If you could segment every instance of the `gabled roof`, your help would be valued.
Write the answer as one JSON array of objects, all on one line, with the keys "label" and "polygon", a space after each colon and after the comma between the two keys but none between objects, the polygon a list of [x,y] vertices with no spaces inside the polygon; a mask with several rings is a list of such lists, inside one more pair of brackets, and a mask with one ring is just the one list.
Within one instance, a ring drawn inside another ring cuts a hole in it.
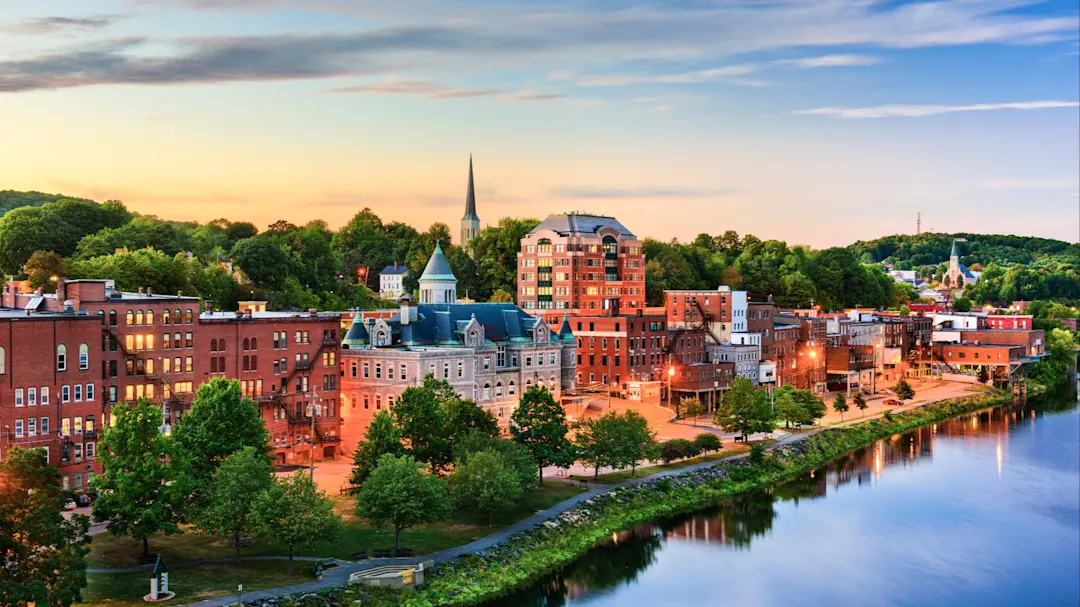
[{"label": "gabled roof", "polygon": [[569,320],[568,319],[568,315],[564,314],[564,317],[560,328],[558,332],[558,336],[560,340],[571,340],[574,338]]},{"label": "gabled roof", "polygon": [[633,239],[637,237],[613,217],[585,214],[569,213],[550,215],[529,233],[531,234],[546,230],[551,230],[562,236],[573,235],[592,235],[602,227],[609,226],[618,230],[622,236]]},{"label": "gabled roof", "polygon": [[419,281],[454,281],[456,278],[441,248],[441,244],[437,242],[435,250],[429,259],[424,271]]},{"label": "gabled roof", "polygon": [[380,273],[380,275],[402,275],[408,272],[408,268],[404,265],[391,265],[385,267]]}]

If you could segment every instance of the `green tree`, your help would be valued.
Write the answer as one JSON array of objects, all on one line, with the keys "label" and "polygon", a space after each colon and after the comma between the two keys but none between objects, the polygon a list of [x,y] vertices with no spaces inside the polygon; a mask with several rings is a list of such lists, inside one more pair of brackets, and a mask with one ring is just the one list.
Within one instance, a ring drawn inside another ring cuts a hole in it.
[{"label": "green tree", "polygon": [[399,456],[388,454],[381,457],[375,469],[361,488],[357,502],[356,514],[377,526],[389,526],[395,530],[395,550],[400,548],[400,531],[419,524],[433,523],[443,519],[450,513],[450,503],[444,486],[436,477],[422,473],[422,465],[409,455]]},{"label": "green tree", "polygon": [[863,396],[861,392],[858,392],[853,399],[853,403],[861,412],[865,412],[868,407],[867,401]]},{"label": "green tree", "polygon": [[68,276],[69,270],[61,257],[52,251],[36,251],[29,258],[23,268],[23,272],[28,275],[28,283],[31,288],[41,287],[45,293],[55,293],[59,279]]},{"label": "green tree", "polygon": [[609,412],[599,418],[592,418],[584,417],[573,425],[574,437],[573,443],[578,459],[584,464],[594,468],[594,478],[598,477],[600,467],[611,466],[614,458],[611,434],[615,412]]},{"label": "green tree", "polygon": [[539,220],[530,218],[520,219],[506,217],[500,219],[497,226],[489,226],[482,229],[473,242],[473,248],[480,280],[487,292],[474,295],[479,300],[483,300],[496,291],[500,290],[516,294],[518,273],[517,256],[521,248],[521,239],[540,223]]},{"label": "green tree", "polygon": [[500,288],[495,290],[489,298],[488,301],[494,303],[514,303],[514,293],[502,288]]},{"label": "green tree", "polygon": [[668,464],[674,461],[685,458],[694,456],[698,454],[699,448],[692,442],[688,440],[676,438],[668,441],[662,444],[659,451],[659,457],[664,464]]},{"label": "green tree", "polygon": [[439,402],[435,391],[427,385],[417,387],[409,387],[400,396],[392,410],[395,425],[405,443],[407,453],[416,459],[429,465],[433,474],[447,465],[450,461],[452,447],[445,433],[445,413]]},{"label": "green tree", "polygon": [[734,380],[732,386],[725,394],[714,416],[714,422],[726,431],[734,431],[746,436],[760,432],[771,432],[775,426],[775,415],[770,405],[768,396],[763,390],[755,390],[750,379],[740,377]]},{"label": "green tree", "polygon": [[77,515],[66,521],[62,514],[62,508],[72,494],[61,489],[61,478],[58,468],[47,463],[43,450],[12,447],[5,454],[6,459],[0,462],[0,575],[0,605],[45,605],[67,607],[81,600],[81,589],[86,586],[86,558],[89,541],[87,516]]},{"label": "green tree", "polygon": [[443,408],[444,422],[444,432],[447,442],[452,446],[456,439],[465,436],[472,431],[478,431],[493,437],[501,435],[497,421],[491,413],[479,406],[473,401],[459,398],[445,381],[443,381],[449,392],[448,396],[439,398]]},{"label": "green tree", "polygon": [[695,397],[683,398],[680,404],[681,404],[681,408],[686,417],[691,418],[693,427],[697,425],[697,418],[704,412],[704,408],[699,398]]},{"label": "green tree", "polygon": [[208,488],[206,502],[196,517],[196,525],[205,533],[233,539],[237,564],[241,561],[241,539],[254,532],[259,522],[253,506],[261,494],[269,489],[273,483],[272,469],[263,451],[246,446],[224,458],[213,473]]},{"label": "green tree", "polygon": [[838,392],[834,397],[832,407],[835,412],[839,413],[841,417],[841,421],[843,421],[843,414],[849,410],[849,406],[844,395]]},{"label": "green tree", "polygon": [[109,531],[117,535],[128,535],[143,542],[143,557],[150,557],[148,539],[156,533],[173,534],[182,532],[179,526],[183,518],[184,500],[191,487],[182,462],[172,454],[172,437],[160,433],[162,409],[142,399],[134,407],[121,402],[111,408],[111,425],[104,428],[100,442],[98,459],[104,471],[93,479],[92,487],[101,496],[94,502],[93,517],[96,522],[107,522]]},{"label": "green tree", "polygon": [[519,484],[524,492],[529,492],[536,488],[538,482],[537,465],[532,455],[526,447],[512,440],[488,435],[477,430],[471,430],[463,437],[459,437],[455,442],[453,451],[455,462],[467,462],[471,454],[483,451],[494,451],[500,453],[507,464],[513,468],[517,475]]},{"label": "green tree", "polygon": [[970,312],[973,306],[971,299],[962,296],[957,298],[954,302],[954,310],[958,312]]},{"label": "green tree", "polygon": [[489,528],[492,524],[494,513],[509,510],[521,497],[523,492],[516,473],[499,452],[492,450],[470,454],[468,460],[457,465],[448,480],[449,495],[454,505],[460,509],[470,509],[487,513]]},{"label": "green tree", "polygon": [[542,471],[544,467],[551,465],[566,467],[575,461],[575,450],[567,436],[568,429],[563,408],[544,387],[532,386],[522,395],[519,405],[512,414],[511,432],[515,440],[529,449],[537,463],[539,470],[539,484],[542,484]]},{"label": "green tree", "polygon": [[913,399],[915,396],[915,392],[906,379],[902,378],[895,384],[891,388],[891,389],[899,400],[903,401]]},{"label": "green tree", "polygon": [[986,384],[989,382],[990,378],[989,372],[987,366],[983,365],[979,367],[977,378],[980,384]]},{"label": "green tree", "polygon": [[707,453],[711,451],[720,451],[722,447],[722,442],[720,437],[710,432],[705,432],[697,435],[694,439],[694,443],[703,453]]},{"label": "green tree", "polygon": [[656,433],[652,431],[646,419],[639,412],[632,410],[627,410],[622,414],[615,418],[612,435],[612,451],[614,455],[614,465],[619,468],[631,467],[632,476],[636,476],[636,468],[641,462],[655,457],[658,449],[656,442]]},{"label": "green tree", "polygon": [[220,378],[214,378],[199,387],[192,409],[175,424],[173,435],[178,452],[190,463],[193,479],[200,485],[209,481],[218,465],[228,456],[248,446],[259,452],[269,465],[269,437],[257,404],[242,394],[239,381]]},{"label": "green tree", "polygon": [[394,427],[392,415],[386,410],[379,410],[366,429],[364,440],[359,443],[354,453],[353,468],[350,479],[351,490],[354,494],[359,491],[363,483],[375,468],[380,458],[386,454],[400,455],[404,453],[400,432]]},{"label": "green tree", "polygon": [[268,489],[255,498],[252,510],[258,535],[285,543],[289,548],[289,564],[288,575],[293,575],[293,557],[296,548],[332,542],[341,535],[343,527],[341,517],[334,512],[333,503],[318,488],[309,474],[302,469],[292,475],[274,480]]},{"label": "green tree", "polygon": [[113,201],[100,205],[90,201],[77,199],[63,199],[36,207],[25,207],[14,209],[0,217],[0,267],[8,274],[18,273],[34,252],[39,250],[52,251],[63,257],[71,255],[82,237],[108,227],[116,227],[130,221],[131,215],[120,203]]},{"label": "green tree", "polygon": [[69,274],[71,278],[102,278],[113,279],[118,289],[132,291],[144,287],[149,287],[160,293],[172,293],[188,290],[189,278],[193,265],[181,254],[170,256],[153,249],[146,248],[132,251],[121,251],[101,256],[82,259],[76,259],[71,262]]}]

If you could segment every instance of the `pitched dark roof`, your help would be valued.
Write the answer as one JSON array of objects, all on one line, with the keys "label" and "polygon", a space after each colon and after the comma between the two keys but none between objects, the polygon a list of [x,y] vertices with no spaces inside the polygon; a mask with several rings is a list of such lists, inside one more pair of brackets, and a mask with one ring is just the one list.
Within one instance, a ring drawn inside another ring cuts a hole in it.
[{"label": "pitched dark roof", "polygon": [[572,340],[573,336],[570,323],[566,314],[565,314],[560,328],[558,332],[558,337],[562,340]]},{"label": "pitched dark roof", "polygon": [[470,154],[469,167],[469,173],[466,200],[466,206],[465,213],[462,219],[465,220],[474,220],[479,221],[476,211],[476,207],[473,172],[472,158]]},{"label": "pitched dark roof", "polygon": [[[496,344],[515,341],[532,341],[534,329],[543,325],[542,319],[530,315],[512,303],[485,303],[455,304],[422,304],[417,307],[417,319],[403,326],[400,321],[400,313],[393,316],[387,322],[392,328],[395,346],[464,345],[464,330],[473,318],[482,326],[486,340]],[[552,339],[557,344],[561,336],[552,334]]]},{"label": "pitched dark roof", "polygon": [[408,272],[408,268],[403,265],[391,265],[385,267],[380,273],[380,275],[384,274],[389,275],[404,274]]},{"label": "pitched dark roof", "polygon": [[439,281],[457,280],[441,248],[441,244],[437,242],[436,247],[428,262],[422,275],[420,281],[428,280]]},{"label": "pitched dark roof", "polygon": [[550,215],[529,233],[536,233],[543,230],[551,230],[562,236],[571,235],[592,235],[602,227],[609,226],[618,230],[622,236],[629,238],[637,238],[630,231],[613,217],[584,214],[571,213]]},{"label": "pitched dark roof", "polygon": [[366,345],[369,340],[369,335],[364,324],[364,320],[359,313],[354,318],[352,323],[341,344],[347,347],[360,347]]}]

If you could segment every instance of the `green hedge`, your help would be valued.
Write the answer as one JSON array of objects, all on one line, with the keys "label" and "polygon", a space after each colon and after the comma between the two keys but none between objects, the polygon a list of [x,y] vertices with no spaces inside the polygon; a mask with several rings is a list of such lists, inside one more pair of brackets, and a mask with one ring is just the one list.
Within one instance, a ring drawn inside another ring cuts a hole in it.
[{"label": "green hedge", "polygon": [[[479,604],[516,590],[567,564],[612,534],[656,519],[701,510],[719,502],[792,477],[818,467],[843,454],[883,438],[967,412],[1012,402],[1012,395],[1000,390],[933,403],[892,415],[889,420],[877,419],[842,428],[827,429],[773,450],[764,461],[753,466],[746,461],[730,462],[645,482],[632,487],[615,489],[530,531],[518,534],[499,546],[477,554],[467,555],[433,568],[420,589],[401,591],[374,589],[335,589],[321,593],[335,605],[351,606],[352,600],[361,599],[364,605],[426,607],[440,605],[466,606]],[[278,603],[288,607],[289,599]]]}]

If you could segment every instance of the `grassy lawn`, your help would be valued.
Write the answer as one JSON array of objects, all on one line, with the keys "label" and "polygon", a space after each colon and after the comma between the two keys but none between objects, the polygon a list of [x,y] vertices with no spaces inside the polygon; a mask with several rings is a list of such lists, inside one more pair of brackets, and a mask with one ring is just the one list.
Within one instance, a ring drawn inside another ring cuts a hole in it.
[{"label": "grassy lawn", "polygon": [[[488,527],[486,513],[456,511],[448,521],[434,525],[427,525],[402,531],[401,546],[412,548],[415,554],[425,554],[464,544],[531,515],[533,505],[541,511],[581,492],[582,488],[562,483],[549,482],[525,498],[515,509],[496,516],[492,527]],[[392,548],[394,537],[392,529],[375,529],[354,516],[355,500],[348,496],[334,496],[335,510],[345,518],[346,526],[343,536],[337,541],[296,551],[298,556],[350,559],[354,552],[366,550],[370,556],[373,549]],[[227,541],[198,534],[193,531],[183,534],[150,538],[151,553],[161,554],[167,564],[202,559],[230,557],[234,554],[231,544]],[[89,558],[90,568],[113,568],[138,566],[142,550],[141,541],[105,533],[93,537]],[[242,555],[288,555],[288,548],[278,543],[256,539],[253,546],[242,548]]]},{"label": "grassy lawn", "polygon": [[[655,466],[641,467],[636,470],[633,478],[646,476],[663,471],[678,469],[700,463],[714,461],[747,452],[751,449],[748,445],[739,444],[735,446],[725,448],[718,452],[707,455]],[[613,483],[623,481],[632,478],[630,470],[620,471],[602,474],[596,479],[601,483]],[[594,478],[590,476],[573,475],[571,478],[593,482]]]},{"label": "grassy lawn", "polygon": [[[231,563],[182,568],[170,571],[170,590],[176,593],[175,599],[160,604],[171,605],[231,595],[236,593],[237,585],[243,583],[245,592],[289,584],[297,584],[313,580],[311,573],[312,562],[296,562],[293,576],[287,576],[288,561],[245,562],[239,567]],[[148,605],[141,598],[149,592],[149,575],[145,573],[129,574],[88,574],[88,586],[83,593],[83,603],[111,607],[132,607]]]}]

